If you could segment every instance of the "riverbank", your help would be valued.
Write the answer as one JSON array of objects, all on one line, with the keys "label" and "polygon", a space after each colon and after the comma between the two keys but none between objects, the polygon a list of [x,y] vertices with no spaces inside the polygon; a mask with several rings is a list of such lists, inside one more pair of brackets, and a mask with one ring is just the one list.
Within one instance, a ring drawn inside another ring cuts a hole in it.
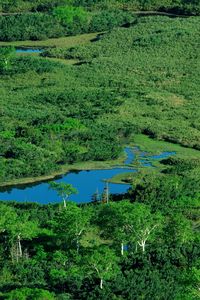
[{"label": "riverbank", "polygon": [[[151,159],[150,155],[157,155],[163,152],[176,152],[176,157],[184,159],[199,158],[200,160],[200,151],[167,142],[154,140],[147,136],[142,134],[138,134],[133,137],[130,141],[128,147],[132,148],[137,147],[139,152],[145,152],[147,156],[146,155],[144,159],[152,165],[146,166],[142,165],[137,157],[137,150],[136,153],[136,158],[131,164],[127,164],[129,168],[137,169],[140,172],[134,173],[128,172],[114,176],[113,178],[109,179],[109,182],[114,183],[127,183],[132,180],[133,176],[135,178],[139,176],[144,173],[148,173],[150,168],[152,173],[152,167],[154,167],[154,171],[158,173],[162,170],[164,166],[160,162],[161,159]],[[45,175],[36,177],[30,177],[11,180],[6,182],[0,183],[0,187],[4,188],[6,187],[37,183],[45,181],[52,180],[59,176],[62,176],[72,171],[96,170],[111,169],[114,167],[124,167],[124,162],[126,158],[125,152],[123,152],[118,159],[109,161],[94,161],[78,162],[73,164],[69,164],[63,165],[60,169],[55,171],[50,174]]]},{"label": "riverbank", "polygon": [[93,161],[79,162],[72,164],[67,164],[62,166],[59,170],[55,171],[50,174],[41,176],[16,179],[1,183],[0,182],[0,187],[4,188],[6,187],[22,185],[29,184],[37,183],[45,181],[52,180],[59,176],[61,176],[70,172],[73,171],[94,170],[94,169],[98,170],[105,169],[112,169],[113,167],[123,165],[124,161],[126,158],[125,152],[123,152],[119,158],[115,160],[109,161]]}]

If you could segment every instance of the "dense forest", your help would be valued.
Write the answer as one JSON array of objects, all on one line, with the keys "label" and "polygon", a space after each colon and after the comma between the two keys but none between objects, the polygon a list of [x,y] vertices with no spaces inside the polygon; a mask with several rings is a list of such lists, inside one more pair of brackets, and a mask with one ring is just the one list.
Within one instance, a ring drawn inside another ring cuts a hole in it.
[{"label": "dense forest", "polygon": [[[152,299],[167,300],[199,300],[199,259],[200,251],[199,228],[199,200],[200,180],[195,180],[185,173],[177,172],[176,167],[156,178],[148,175],[143,181],[131,188],[127,194],[117,201],[105,203],[97,202],[80,206],[72,202],[58,205],[50,205],[42,206],[38,204],[0,203],[0,251],[1,255],[0,264],[1,271],[0,276],[0,299],[24,300],[28,299],[47,300],[110,299],[127,300]],[[57,191],[70,190],[62,185]]]},{"label": "dense forest", "polygon": [[[0,299],[7,300],[198,300],[200,296],[200,220],[199,216],[200,200],[200,49],[200,4],[198,0],[147,0],[116,1],[112,0],[93,1],[87,0],[0,0],[1,11],[0,20],[1,35],[0,62],[0,182],[3,191],[9,185],[25,182],[33,182],[40,178],[62,172],[63,168],[80,170],[82,164],[95,168],[97,163],[111,167],[125,160],[124,147],[128,145],[141,146],[137,141],[144,142],[142,150],[147,151],[150,140],[163,145],[163,151],[167,145],[172,145],[176,155],[163,159],[151,168],[138,168],[138,172],[121,179],[130,186],[125,194],[93,195],[91,202],[78,204],[70,201],[70,195],[78,192],[74,187],[67,183],[49,182],[49,188],[57,192],[61,203],[44,205],[11,201],[0,201]],[[34,48],[41,41],[46,42],[47,47],[39,46],[41,53],[21,54],[16,52],[15,45],[20,46],[28,45]],[[147,15],[156,10],[157,15]],[[96,33],[92,39],[90,33]],[[129,164],[133,169],[137,165]]]}]

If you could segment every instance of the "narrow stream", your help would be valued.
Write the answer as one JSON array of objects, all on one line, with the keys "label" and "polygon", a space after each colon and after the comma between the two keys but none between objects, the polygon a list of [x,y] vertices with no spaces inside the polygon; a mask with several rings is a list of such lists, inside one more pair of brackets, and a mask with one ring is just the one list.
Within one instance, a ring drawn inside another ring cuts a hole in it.
[{"label": "narrow stream", "polygon": [[28,53],[26,54],[31,53],[29,54],[34,53],[40,53],[44,51],[42,49],[32,48],[16,48],[16,53],[26,53],[24,54]]}]

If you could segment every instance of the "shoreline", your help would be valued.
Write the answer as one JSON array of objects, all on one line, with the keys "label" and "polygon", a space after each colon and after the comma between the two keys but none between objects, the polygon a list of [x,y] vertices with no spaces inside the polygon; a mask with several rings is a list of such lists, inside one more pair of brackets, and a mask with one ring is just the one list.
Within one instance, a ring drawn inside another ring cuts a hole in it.
[{"label": "shoreline", "polygon": [[[121,168],[125,167],[124,163],[126,159],[126,153],[122,152],[120,156],[116,160],[100,161],[93,161],[77,162],[71,165],[67,164],[61,166],[59,170],[53,171],[49,174],[33,177],[28,177],[16,179],[8,180],[10,181],[0,183],[0,189],[4,189],[12,187],[35,184],[55,179],[56,177],[63,176],[68,173],[75,171],[94,170],[100,170],[111,169],[116,167]],[[200,158],[200,151],[191,148],[187,148],[177,144],[170,143],[170,142],[154,140],[147,136],[143,134],[139,134],[134,137],[134,141],[130,141],[129,144],[125,144],[123,148],[128,147],[132,148],[135,147],[139,147],[140,151],[145,151],[152,154],[159,153],[165,151],[169,151],[176,152],[176,157],[183,159],[190,157]],[[139,165],[130,164],[132,165],[126,166],[131,169],[144,169]]]},{"label": "shoreline", "polygon": [[124,167],[123,164],[126,157],[123,153],[118,159],[111,161],[95,161],[79,162],[71,165],[67,164],[65,165],[60,169],[51,173],[52,174],[43,175],[35,177],[29,177],[17,179],[15,179],[5,182],[0,183],[0,189],[19,186],[35,184],[51,180],[53,180],[57,177],[66,175],[68,173],[75,171],[81,171],[88,170],[88,171],[92,170],[111,169],[117,167]]}]

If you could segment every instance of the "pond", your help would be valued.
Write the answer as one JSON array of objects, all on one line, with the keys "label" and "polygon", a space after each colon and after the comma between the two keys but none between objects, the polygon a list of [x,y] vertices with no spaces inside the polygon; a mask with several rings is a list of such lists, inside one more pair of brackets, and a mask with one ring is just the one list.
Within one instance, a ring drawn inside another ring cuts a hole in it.
[{"label": "pond", "polygon": [[26,53],[28,54],[31,53],[29,54],[34,53],[39,53],[43,52],[43,49],[31,48],[16,48],[16,53]]},{"label": "pond", "polygon": [[[125,161],[123,166],[118,167],[114,167],[111,169],[80,171],[73,171],[62,176],[61,176],[53,181],[60,182],[64,182],[72,184],[78,191],[78,194],[72,195],[70,196],[70,200],[80,203],[90,202],[92,198],[92,195],[98,191],[98,195],[102,194],[105,187],[105,180],[107,180],[118,174],[129,172],[137,172],[137,170],[128,166],[132,163],[137,155],[141,161],[143,166],[151,166],[150,159],[159,159],[168,157],[175,154],[175,152],[164,152],[158,156],[150,156],[146,153],[136,153],[140,149],[136,148],[130,148],[126,147],[125,150],[127,157]],[[53,203],[57,203],[61,201],[57,195],[55,191],[49,189],[49,182],[41,182],[39,183],[32,184],[21,186],[13,187],[9,188],[5,191],[0,192],[0,200],[14,200],[20,202],[38,202],[42,204]],[[121,194],[126,192],[130,185],[126,184],[120,184],[108,183],[109,193],[116,194]]]}]

